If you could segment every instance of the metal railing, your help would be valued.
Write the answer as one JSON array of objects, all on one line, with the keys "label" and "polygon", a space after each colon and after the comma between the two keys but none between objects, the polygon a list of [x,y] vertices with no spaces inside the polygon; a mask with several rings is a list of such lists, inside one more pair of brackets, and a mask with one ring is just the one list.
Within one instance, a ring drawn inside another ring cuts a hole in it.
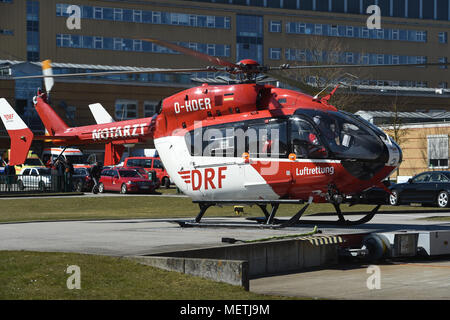
[{"label": "metal railing", "polygon": [[75,181],[71,176],[58,174],[50,175],[8,175],[0,174],[0,194],[19,193],[44,193],[67,192],[72,192],[76,190]]}]

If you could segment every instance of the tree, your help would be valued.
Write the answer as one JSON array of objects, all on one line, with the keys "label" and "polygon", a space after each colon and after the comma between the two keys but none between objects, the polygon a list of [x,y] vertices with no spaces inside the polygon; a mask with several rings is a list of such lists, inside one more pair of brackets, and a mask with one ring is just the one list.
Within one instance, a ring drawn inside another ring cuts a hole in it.
[{"label": "tree", "polygon": [[[314,96],[320,93],[320,97],[326,95],[335,87],[340,83],[341,86],[331,98],[329,102],[342,110],[352,111],[356,111],[360,109],[358,105],[363,101],[363,97],[352,92],[352,86],[354,86],[358,78],[364,75],[364,71],[360,68],[351,69],[351,73],[347,70],[343,68],[313,68],[309,69],[296,69],[288,70],[286,75],[292,80],[280,79],[288,84],[300,88],[303,92]],[[342,41],[338,38],[332,38],[316,36],[310,36],[303,38],[302,36],[301,44],[297,43],[291,48],[286,49],[286,58],[291,65],[305,65],[312,66],[342,64],[358,64],[362,63],[361,59],[355,59],[354,55]]]}]

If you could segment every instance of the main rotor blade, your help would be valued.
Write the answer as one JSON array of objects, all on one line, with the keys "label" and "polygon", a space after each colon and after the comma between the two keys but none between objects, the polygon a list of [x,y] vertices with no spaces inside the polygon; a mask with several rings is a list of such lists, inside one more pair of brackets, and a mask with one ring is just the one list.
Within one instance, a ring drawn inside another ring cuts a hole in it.
[{"label": "main rotor blade", "polygon": [[296,66],[284,65],[276,67],[267,67],[268,70],[281,70],[304,69],[317,69],[350,68],[379,68],[402,67],[411,67],[434,66],[449,66],[450,62],[445,63],[431,63],[409,64],[374,64],[370,65],[364,64],[351,64],[329,65],[304,65]]},{"label": "main rotor blade", "polygon": [[158,45],[163,46],[176,51],[189,55],[208,62],[212,64],[235,69],[239,69],[239,66],[226,60],[199,52],[173,43],[162,40],[150,38],[144,39],[138,39],[140,40],[154,43]]},{"label": "main rotor blade", "polygon": [[[143,70],[139,70],[131,71],[133,70],[125,71],[106,71],[102,72],[80,73],[58,74],[52,74],[52,78],[72,77],[83,76],[104,76],[111,75],[134,74],[143,74],[166,73],[181,73],[204,72],[215,72],[220,70],[213,67],[209,67],[205,68],[181,69],[163,69]],[[20,79],[24,79],[45,78],[49,75],[35,75],[33,76],[27,76],[13,77],[14,80]]]}]

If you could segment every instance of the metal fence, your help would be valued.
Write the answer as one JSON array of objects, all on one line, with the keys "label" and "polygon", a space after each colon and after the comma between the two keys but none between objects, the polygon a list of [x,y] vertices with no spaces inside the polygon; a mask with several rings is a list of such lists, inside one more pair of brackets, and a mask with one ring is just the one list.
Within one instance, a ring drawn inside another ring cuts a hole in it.
[{"label": "metal fence", "polygon": [[38,193],[71,192],[76,190],[74,178],[67,175],[62,175],[56,174],[54,175],[0,175],[0,194],[19,193]]}]

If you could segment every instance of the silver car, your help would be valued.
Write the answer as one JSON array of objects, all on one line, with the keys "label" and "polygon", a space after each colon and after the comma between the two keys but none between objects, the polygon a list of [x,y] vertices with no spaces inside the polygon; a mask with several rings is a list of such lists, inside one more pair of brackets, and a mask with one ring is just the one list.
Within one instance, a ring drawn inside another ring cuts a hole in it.
[{"label": "silver car", "polygon": [[17,185],[20,190],[24,190],[25,188],[29,189],[33,189],[43,191],[47,189],[51,188],[51,170],[47,168],[24,168],[21,172],[17,179]]}]

